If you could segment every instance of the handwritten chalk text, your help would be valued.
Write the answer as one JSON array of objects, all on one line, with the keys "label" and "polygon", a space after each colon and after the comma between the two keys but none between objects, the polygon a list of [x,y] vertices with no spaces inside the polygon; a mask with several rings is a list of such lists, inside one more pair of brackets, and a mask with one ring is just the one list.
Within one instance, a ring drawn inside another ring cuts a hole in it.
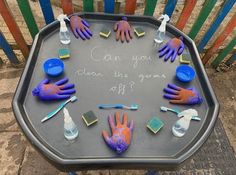
[{"label": "handwritten chalk text", "polygon": [[84,69],[78,69],[76,72],[77,75],[80,76],[84,76],[99,77],[103,77],[103,74],[98,72],[91,71],[87,71],[86,68],[82,68]]}]

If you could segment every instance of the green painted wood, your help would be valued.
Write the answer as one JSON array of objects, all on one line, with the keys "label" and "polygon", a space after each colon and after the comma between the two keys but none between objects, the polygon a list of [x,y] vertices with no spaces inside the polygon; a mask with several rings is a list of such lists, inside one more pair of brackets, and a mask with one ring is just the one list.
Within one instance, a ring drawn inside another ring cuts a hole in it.
[{"label": "green painted wood", "polygon": [[232,53],[234,54],[225,62],[226,65],[230,67],[233,63],[234,64],[235,61],[236,63],[236,53]]},{"label": "green painted wood", "polygon": [[94,12],[94,0],[83,0],[83,10],[86,12]]},{"label": "green painted wood", "polygon": [[158,0],[146,0],[145,5],[144,15],[151,16],[153,16],[153,14],[155,10],[156,5]]},{"label": "green painted wood", "polygon": [[216,68],[216,67],[220,66],[219,65],[224,59],[233,49],[236,45],[236,38],[233,38],[231,42],[222,50],[211,64],[212,66]]},{"label": "green painted wood", "polygon": [[201,10],[198,17],[192,27],[188,35],[189,35],[190,38],[194,39],[198,33],[202,26],[205,21],[209,15],[217,1],[218,0],[207,0]]},{"label": "green painted wood", "polygon": [[31,9],[29,4],[28,0],[17,0],[18,5],[23,16],[29,30],[32,37],[33,39],[38,32],[39,31],[36,23]]}]

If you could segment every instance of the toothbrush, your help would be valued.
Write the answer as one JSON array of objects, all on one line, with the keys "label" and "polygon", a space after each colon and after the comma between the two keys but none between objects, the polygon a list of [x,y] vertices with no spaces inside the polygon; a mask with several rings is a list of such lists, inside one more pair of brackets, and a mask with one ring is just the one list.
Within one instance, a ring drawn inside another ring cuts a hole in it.
[{"label": "toothbrush", "polygon": [[48,115],[41,120],[42,123],[50,119],[54,116],[61,110],[70,102],[73,102],[77,100],[77,97],[76,96],[72,96],[71,98],[64,102],[59,105],[56,110],[53,111],[48,114],[46,114]]},{"label": "toothbrush", "polygon": [[97,106],[101,109],[111,109],[109,108],[121,109],[136,110],[138,109],[138,105],[136,104],[132,104],[129,106],[128,106],[121,104],[101,104]]},{"label": "toothbrush", "polygon": [[173,109],[162,106],[161,105],[161,109],[160,107],[161,111],[165,112],[170,111],[177,114],[177,115],[181,112],[177,109]]},{"label": "toothbrush", "polygon": [[[173,109],[162,106],[160,108],[162,112],[165,112],[170,111],[176,114],[177,114],[178,119],[179,118],[183,116],[178,114],[182,113],[177,109]],[[199,121],[202,119],[197,116],[192,116],[192,120]]]}]

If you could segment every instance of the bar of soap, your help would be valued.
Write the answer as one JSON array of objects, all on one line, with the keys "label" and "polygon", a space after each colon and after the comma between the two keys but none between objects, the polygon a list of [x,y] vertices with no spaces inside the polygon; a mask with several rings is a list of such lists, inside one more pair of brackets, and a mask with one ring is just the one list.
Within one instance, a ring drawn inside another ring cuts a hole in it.
[{"label": "bar of soap", "polygon": [[97,122],[98,120],[98,119],[93,112],[94,111],[89,111],[85,113],[82,115],[82,117],[87,126],[89,126]]},{"label": "bar of soap", "polygon": [[161,120],[157,117],[154,117],[148,121],[147,128],[151,130],[152,132],[156,134],[164,125],[165,124],[161,121],[163,120]]},{"label": "bar of soap", "polygon": [[145,35],[145,31],[141,28],[139,27],[138,27],[134,28],[134,30],[135,34],[139,37],[141,37]]},{"label": "bar of soap", "polygon": [[59,58],[62,59],[66,59],[70,57],[70,53],[69,49],[65,48],[61,48],[63,49],[59,49]]},{"label": "bar of soap", "polygon": [[107,38],[110,36],[111,32],[112,31],[106,28],[103,28],[100,32],[100,36]]}]

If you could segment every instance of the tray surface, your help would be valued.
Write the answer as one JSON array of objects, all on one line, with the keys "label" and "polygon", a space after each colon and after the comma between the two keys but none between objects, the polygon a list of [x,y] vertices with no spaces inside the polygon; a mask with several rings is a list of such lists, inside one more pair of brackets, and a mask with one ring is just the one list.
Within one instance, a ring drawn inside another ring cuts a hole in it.
[{"label": "tray surface", "polygon": [[[174,163],[180,163],[196,151],[198,147],[204,142],[209,134],[209,129],[211,130],[217,116],[218,109],[216,100],[206,77],[198,56],[189,38],[184,40],[185,45],[185,49],[184,53],[191,57],[191,66],[195,68],[197,75],[195,79],[190,83],[182,83],[175,79],[175,69],[180,64],[178,57],[174,63],[164,61],[158,57],[157,50],[159,46],[155,47],[153,41],[159,22],[154,23],[152,18],[132,17],[127,17],[133,27],[142,27],[146,33],[144,37],[140,38],[134,36],[130,43],[115,42],[115,32],[111,31],[111,36],[107,39],[101,38],[99,35],[100,30],[105,26],[112,29],[116,20],[112,20],[112,16],[105,20],[106,15],[95,16],[91,15],[83,16],[90,24],[93,35],[92,39],[84,41],[75,38],[71,32],[71,42],[69,48],[71,52],[71,56],[68,60],[63,60],[65,65],[65,71],[63,75],[57,78],[49,78],[55,81],[65,76],[70,79],[69,83],[74,83],[77,91],[76,94],[79,100],[66,106],[79,130],[79,136],[76,141],[70,142],[65,139],[63,133],[63,113],[61,112],[55,117],[42,124],[41,119],[47,114],[56,108],[61,102],[41,102],[31,95],[31,91],[40,81],[46,77],[42,69],[44,61],[48,58],[57,57],[59,48],[64,47],[60,44],[59,37],[59,26],[56,21],[42,30],[35,42],[29,59],[20,83],[17,90],[19,94],[25,92],[20,97],[16,95],[15,99],[20,99],[19,105],[23,107],[20,111],[24,111],[22,115],[25,125],[20,127],[32,136],[29,136],[33,143],[37,140],[36,146],[41,150],[49,150],[42,153],[51,158],[53,154],[61,160],[70,160],[75,162],[85,159],[102,160],[116,160],[117,164],[121,160],[144,160],[154,159],[160,162],[168,160],[179,160]],[[134,120],[134,129],[132,142],[129,149],[119,157],[107,147],[100,132],[104,129],[110,132],[107,117],[110,114],[114,115],[115,110],[102,110],[97,107],[98,104],[107,104],[109,103],[138,104],[139,108],[137,111],[119,110],[121,114],[127,111],[129,120]],[[169,104],[168,100],[163,98],[163,89],[170,82],[185,88],[193,86],[198,89],[204,100],[201,105],[187,106],[178,106]],[[174,137],[171,131],[171,127],[178,119],[175,114],[169,112],[165,113],[160,111],[160,106],[165,106],[182,110],[193,108],[197,110],[201,121],[191,121],[190,127],[185,136],[181,138]],[[146,127],[147,121],[156,115],[164,122],[164,126],[156,135],[151,133]],[[92,109],[98,118],[98,123],[88,128],[81,118],[82,114]],[[181,34],[178,30],[173,33],[173,27],[168,26],[165,41]],[[199,145],[200,139],[202,143]]]}]

